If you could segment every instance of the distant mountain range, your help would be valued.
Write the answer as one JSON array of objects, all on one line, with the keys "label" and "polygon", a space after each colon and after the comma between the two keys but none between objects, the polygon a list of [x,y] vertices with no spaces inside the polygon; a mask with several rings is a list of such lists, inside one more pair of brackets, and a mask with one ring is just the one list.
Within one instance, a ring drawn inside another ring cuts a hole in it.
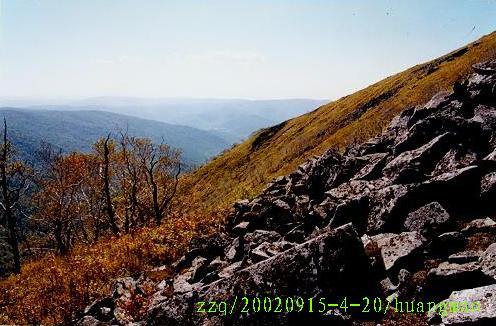
[{"label": "distant mountain range", "polygon": [[182,149],[183,155],[183,160],[190,165],[195,164],[201,164],[230,145],[222,138],[210,132],[190,127],[143,119],[125,115],[99,111],[70,111],[36,110],[2,107],[0,111],[0,119],[5,117],[8,123],[9,137],[15,146],[20,156],[32,163],[38,162],[36,153],[42,140],[61,148],[64,152],[81,151],[85,152],[90,151],[93,143],[98,139],[105,136],[110,132],[117,132],[121,130],[127,130],[131,135],[149,138],[156,142],[162,141],[174,147]]},{"label": "distant mountain range", "polygon": [[65,111],[85,111],[89,110],[104,111],[123,114],[175,124],[184,125],[209,131],[220,136],[230,144],[244,140],[255,131],[281,122],[308,112],[328,102],[328,100],[300,99],[265,100],[221,99],[199,99],[177,98],[151,99],[128,97],[96,97],[82,100],[33,101],[0,99],[0,105],[4,105],[34,109]]}]

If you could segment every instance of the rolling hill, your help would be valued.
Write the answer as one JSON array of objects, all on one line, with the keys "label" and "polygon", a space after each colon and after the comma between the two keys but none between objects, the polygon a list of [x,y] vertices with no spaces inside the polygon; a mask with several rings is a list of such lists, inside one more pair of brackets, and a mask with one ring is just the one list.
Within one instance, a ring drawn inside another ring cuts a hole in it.
[{"label": "rolling hill", "polygon": [[201,167],[193,174],[184,180],[182,192],[190,198],[194,194],[196,198],[197,208],[211,210],[228,207],[235,199],[254,197],[271,178],[289,173],[305,160],[315,155],[322,154],[329,146],[342,150],[349,144],[362,141],[380,133],[393,117],[406,108],[415,106],[427,101],[439,91],[449,90],[456,81],[468,75],[471,71],[471,64],[496,58],[496,31],[476,41],[434,60],[418,65],[380,81],[364,89],[333,102],[322,106],[311,112],[260,131],[245,141]]},{"label": "rolling hill", "polygon": [[230,143],[239,142],[248,138],[251,134],[259,129],[273,125],[308,112],[317,106],[328,102],[324,100],[300,99],[260,100],[226,99],[152,98],[114,97],[97,97],[78,100],[61,103],[34,105],[30,102],[22,101],[10,101],[0,98],[0,102],[18,104],[13,106],[32,109],[65,111],[84,110],[93,110],[117,113],[174,124],[188,126],[209,131],[220,136]]},{"label": "rolling hill", "polygon": [[0,117],[5,117],[8,124],[9,136],[16,147],[21,157],[33,163],[37,161],[36,152],[42,140],[61,148],[64,152],[79,151],[87,152],[91,150],[92,143],[111,132],[128,129],[129,133],[136,136],[147,137],[157,142],[164,140],[164,142],[183,151],[183,160],[189,164],[201,164],[227,147],[228,143],[221,138],[208,132],[190,127],[175,125],[118,114],[99,111],[67,111],[31,110],[12,108],[0,108]]}]

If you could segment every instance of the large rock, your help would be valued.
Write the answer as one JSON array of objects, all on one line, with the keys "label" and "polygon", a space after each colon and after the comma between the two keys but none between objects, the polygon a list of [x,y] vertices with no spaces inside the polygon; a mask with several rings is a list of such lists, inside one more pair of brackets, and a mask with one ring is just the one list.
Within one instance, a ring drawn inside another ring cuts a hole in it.
[{"label": "large rock", "polygon": [[482,178],[481,185],[481,198],[485,209],[487,213],[496,213],[496,207],[494,203],[496,199],[496,172],[493,172],[486,175]]},{"label": "large rock", "polygon": [[227,261],[231,262],[241,260],[244,254],[244,239],[241,237],[236,237],[231,243],[231,244],[226,247],[224,254]]},{"label": "large rock", "polygon": [[490,61],[479,63],[474,64],[472,67],[475,72],[479,74],[484,75],[494,76],[496,73],[496,60],[491,60],[493,61]]},{"label": "large rock", "polygon": [[194,238],[190,241],[190,247],[189,256],[201,256],[209,258],[210,257],[214,257],[220,254],[228,243],[228,239],[222,234],[216,234],[204,237]]},{"label": "large rock", "polygon": [[448,212],[458,214],[456,215],[476,214],[481,211],[480,198],[480,191],[481,181],[484,171],[477,165],[473,165],[464,168],[442,174],[432,178],[421,185],[418,189],[417,198],[422,198],[434,200],[440,203]]},{"label": "large rock", "polygon": [[451,149],[438,161],[432,173],[433,176],[437,176],[445,173],[454,171],[475,164],[477,160],[477,153],[468,148],[459,147]]},{"label": "large rock", "polygon": [[467,223],[467,224],[462,230],[463,233],[468,235],[480,232],[496,232],[496,222],[492,219],[488,217],[487,218],[481,219],[476,219]]},{"label": "large rock", "polygon": [[359,234],[365,233],[367,226],[367,217],[369,209],[369,197],[365,195],[361,196],[357,196],[351,199],[346,200],[340,203],[336,208],[332,219],[330,222],[330,227],[338,227],[345,224],[352,222],[356,227]]},{"label": "large rock", "polygon": [[473,75],[469,78],[468,89],[469,90],[471,99],[475,102],[483,104],[492,105],[496,104],[496,90],[494,86],[496,82],[496,78],[493,68],[486,68],[494,65],[494,59],[493,61],[479,64],[478,66],[474,66],[474,70],[478,73]]},{"label": "large rock", "polygon": [[427,250],[430,255],[436,257],[446,257],[456,252],[463,250],[466,244],[466,236],[460,232],[454,231],[452,232],[447,232],[442,234],[437,237],[432,238],[429,242]]},{"label": "large rock", "polygon": [[495,162],[496,164],[496,149],[492,149],[494,150],[485,157],[484,156],[484,160],[490,162]]},{"label": "large rock", "polygon": [[418,257],[414,257],[419,254],[425,239],[417,232],[406,232],[399,234],[381,234],[370,237],[370,242],[365,245],[368,251],[373,253],[374,249],[372,248],[377,248],[378,252],[379,252],[383,262],[385,270],[389,272],[393,275],[402,268],[408,268],[417,263]]},{"label": "large rock", "polygon": [[486,275],[482,272],[481,265],[477,262],[472,262],[461,264],[443,262],[436,268],[431,269],[428,274],[426,282],[425,296],[435,300],[443,299],[453,291],[468,288],[482,286],[494,283],[494,280]]},{"label": "large rock", "polygon": [[203,257],[199,256],[193,260],[192,265],[190,269],[191,273],[191,279],[188,281],[191,283],[195,283],[200,281],[206,274],[208,270],[209,263],[207,259]]},{"label": "large rock", "polygon": [[384,166],[388,153],[375,153],[371,154],[361,157],[360,159],[366,162],[366,165],[359,170],[353,177],[352,180],[370,180],[378,178],[382,175],[382,169]]},{"label": "large rock", "polygon": [[264,242],[255,248],[251,250],[250,255],[251,262],[255,263],[265,259],[267,259],[293,247],[295,245],[286,241],[282,241],[278,242]]},{"label": "large rock", "polygon": [[327,195],[331,198],[337,200],[345,200],[354,198],[358,196],[364,196],[369,195],[372,191],[376,189],[374,183],[368,181],[362,180],[353,180],[344,183],[337,187],[330,190],[325,193]]},{"label": "large rock", "polygon": [[488,326],[496,324],[496,284],[470,289],[466,289],[458,291],[454,291],[451,295],[436,308],[437,315],[441,315],[440,318],[443,325],[448,326]]},{"label": "large rock", "polygon": [[148,310],[148,316],[146,324],[149,325],[169,325],[174,326],[191,325],[195,325],[193,320],[198,314],[195,309],[195,305],[194,305],[196,297],[192,292],[185,293],[164,298],[162,301],[154,303]]},{"label": "large rock", "polygon": [[[496,131],[496,107],[494,106],[481,105],[477,105],[474,111],[474,115],[473,120],[479,122],[482,126],[482,128],[487,138],[488,137],[492,137]],[[483,147],[480,149],[487,149],[482,142]]]},{"label": "large rock", "polygon": [[447,109],[437,111],[425,118],[418,121],[409,128],[408,132],[401,134],[395,139],[394,154],[398,155],[406,151],[410,151],[420,147],[428,143],[437,137],[447,132],[452,133],[457,137],[455,138],[465,143],[471,144],[482,135],[482,127],[480,122],[466,119],[455,115],[451,115],[447,112],[448,108],[454,112],[460,111],[461,103],[457,101],[453,101]]},{"label": "large rock", "polygon": [[367,233],[372,234],[383,232],[393,232],[399,229],[407,214],[427,201],[419,193],[416,185],[391,185],[380,188],[372,192],[369,196],[369,211],[367,225]]},{"label": "large rock", "polygon": [[191,240],[189,245],[190,249],[186,254],[173,264],[173,266],[178,272],[185,268],[189,268],[196,257],[201,256],[209,259],[218,256],[223,253],[224,249],[229,243],[230,239],[224,235],[226,234],[213,234],[215,235],[194,238]]},{"label": "large rock", "polygon": [[399,155],[386,165],[383,171],[386,176],[398,183],[408,183],[422,181],[434,168],[437,162],[445,153],[454,140],[454,135],[448,132],[436,137],[426,144],[416,149],[404,152]]},{"label": "large rock", "polygon": [[274,242],[279,241],[282,237],[280,234],[274,231],[259,230],[255,230],[255,231],[246,234],[243,238],[245,245],[245,250],[248,251],[263,243],[264,242]]},{"label": "large rock", "polygon": [[415,231],[420,233],[426,236],[428,235],[432,235],[442,229],[443,226],[447,224],[450,220],[450,216],[442,206],[437,202],[432,202],[409,214],[404,222],[404,226],[406,231]]},{"label": "large rock", "polygon": [[488,276],[494,278],[496,284],[496,243],[492,243],[481,256],[480,259],[481,268],[483,273]]}]

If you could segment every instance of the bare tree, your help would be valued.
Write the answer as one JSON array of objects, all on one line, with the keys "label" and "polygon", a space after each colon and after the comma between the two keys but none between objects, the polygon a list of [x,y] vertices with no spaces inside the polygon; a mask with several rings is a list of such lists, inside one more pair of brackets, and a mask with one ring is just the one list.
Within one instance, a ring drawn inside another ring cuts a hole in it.
[{"label": "bare tree", "polygon": [[139,222],[144,225],[145,219],[144,214],[141,208],[139,197],[139,189],[141,184],[140,175],[140,168],[136,153],[133,149],[132,145],[133,141],[126,133],[121,132],[120,137],[120,157],[119,162],[121,166],[119,180],[120,178],[122,192],[125,199],[124,204],[124,210],[125,220],[124,225],[126,233],[128,233],[130,228]]},{"label": "bare tree", "polygon": [[143,174],[151,196],[151,207],[155,221],[159,226],[165,214],[170,207],[172,200],[176,193],[179,180],[179,176],[181,172],[180,152],[163,143],[158,145],[153,143],[148,139],[134,139],[134,146],[140,161],[141,170]]}]

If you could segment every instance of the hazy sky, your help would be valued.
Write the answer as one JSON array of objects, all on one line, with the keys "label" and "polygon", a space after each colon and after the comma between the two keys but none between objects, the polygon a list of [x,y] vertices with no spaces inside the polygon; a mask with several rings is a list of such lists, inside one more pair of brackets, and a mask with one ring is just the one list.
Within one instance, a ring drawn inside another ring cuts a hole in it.
[{"label": "hazy sky", "polygon": [[337,98],[410,66],[437,57],[496,29],[496,0],[394,1],[330,1],[307,0],[293,1],[249,0],[245,1],[157,0],[124,1],[96,0],[65,1],[61,0],[0,0],[0,96],[41,97],[137,96],[145,97],[286,98]]}]

